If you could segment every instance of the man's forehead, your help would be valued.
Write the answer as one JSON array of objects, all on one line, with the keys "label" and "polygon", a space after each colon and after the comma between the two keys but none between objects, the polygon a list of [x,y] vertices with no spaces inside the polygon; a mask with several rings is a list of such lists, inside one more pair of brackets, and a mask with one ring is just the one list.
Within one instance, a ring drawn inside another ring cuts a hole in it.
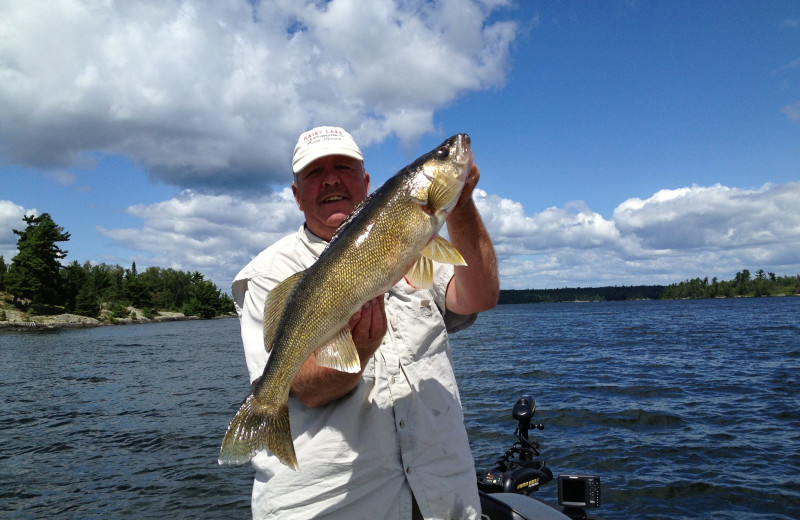
[{"label": "man's forehead", "polygon": [[354,158],[342,155],[329,155],[327,156],[321,157],[313,161],[300,171],[300,175],[304,174],[318,168],[322,167],[327,164],[339,165],[342,164],[352,165],[358,168],[363,168],[363,162]]}]

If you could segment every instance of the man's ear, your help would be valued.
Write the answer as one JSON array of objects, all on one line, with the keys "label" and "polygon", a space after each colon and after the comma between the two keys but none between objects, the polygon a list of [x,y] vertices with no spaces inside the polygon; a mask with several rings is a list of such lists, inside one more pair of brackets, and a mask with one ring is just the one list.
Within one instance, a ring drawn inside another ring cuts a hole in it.
[{"label": "man's ear", "polygon": [[299,196],[299,192],[297,187],[295,183],[293,182],[291,186],[294,197],[299,210],[302,212],[303,210]]}]

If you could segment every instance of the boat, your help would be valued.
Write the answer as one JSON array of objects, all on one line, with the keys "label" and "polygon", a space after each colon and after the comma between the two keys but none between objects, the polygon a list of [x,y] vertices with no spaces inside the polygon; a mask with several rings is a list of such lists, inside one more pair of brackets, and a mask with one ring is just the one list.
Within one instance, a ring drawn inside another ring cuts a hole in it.
[{"label": "boat", "polygon": [[512,416],[518,423],[514,434],[517,439],[491,468],[476,473],[482,509],[482,520],[602,520],[586,510],[593,510],[601,505],[601,488],[599,476],[576,473],[560,473],[555,480],[558,487],[558,502],[554,503],[532,496],[540,487],[554,480],[553,472],[541,457],[539,442],[529,436],[530,428],[545,429],[543,424],[531,424],[536,408],[536,401],[530,394],[519,396],[512,409]]}]

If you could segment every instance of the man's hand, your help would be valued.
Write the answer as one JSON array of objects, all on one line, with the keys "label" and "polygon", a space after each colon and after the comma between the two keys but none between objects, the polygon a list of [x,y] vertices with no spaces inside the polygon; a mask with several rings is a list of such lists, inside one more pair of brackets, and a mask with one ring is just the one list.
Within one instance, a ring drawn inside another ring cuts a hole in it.
[{"label": "man's hand", "polygon": [[359,355],[361,366],[361,372],[353,374],[317,365],[313,354],[307,359],[292,384],[292,393],[307,407],[320,407],[345,395],[358,385],[365,367],[380,345],[387,328],[387,322],[384,303],[384,295],[380,295],[364,304],[358,312],[352,316],[349,322],[354,343]]},{"label": "man's hand", "polygon": [[364,304],[360,310],[350,319],[349,323],[352,333],[354,343],[359,353],[363,370],[369,360],[380,345],[383,338],[387,330],[387,321],[385,312],[384,295],[380,295]]},{"label": "man's hand", "polygon": [[468,173],[466,181],[458,200],[453,211],[456,212],[466,201],[471,199],[474,190],[480,178],[480,173],[477,165],[473,162]]},{"label": "man's hand", "polygon": [[472,195],[480,176],[478,168],[473,161],[468,173],[467,180],[457,203],[446,222],[451,243],[462,255],[468,266],[457,266],[453,277],[448,286],[446,297],[446,309],[453,312],[466,315],[492,308],[496,305],[499,293],[499,280],[496,257],[491,240],[483,223]]}]

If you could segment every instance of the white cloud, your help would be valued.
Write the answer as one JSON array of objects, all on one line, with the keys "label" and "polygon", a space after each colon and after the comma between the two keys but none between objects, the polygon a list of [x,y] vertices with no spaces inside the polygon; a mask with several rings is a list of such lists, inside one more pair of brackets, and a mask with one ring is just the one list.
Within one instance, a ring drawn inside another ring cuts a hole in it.
[{"label": "white cloud", "polygon": [[616,228],[613,221],[608,221],[601,215],[592,211],[582,202],[574,202],[563,208],[551,207],[533,216],[525,216],[523,206],[518,202],[488,194],[477,188],[474,196],[488,228],[497,242],[496,246],[499,251],[508,251],[516,254],[545,251],[555,248],[573,248],[586,249],[596,247],[629,247]]},{"label": "white cloud", "polygon": [[7,200],[0,200],[0,256],[4,256],[4,261],[8,266],[17,252],[17,244],[19,236],[13,233],[14,229],[21,231],[25,229],[27,225],[22,219],[27,215],[37,216],[40,213],[35,209],[25,209],[24,207]]},{"label": "white cloud", "polygon": [[503,288],[547,288],[582,285],[667,284],[699,276],[731,277],[740,269],[762,269],[787,274],[797,274],[800,270],[800,181],[776,186],[766,185],[759,189],[747,190],[719,185],[663,190],[644,200],[636,198],[624,201],[615,209],[612,220],[608,220],[577,202],[564,208],[550,208],[528,217],[520,203],[476,190],[476,201],[497,248]]},{"label": "white cloud", "polygon": [[646,247],[655,249],[706,250],[730,248],[756,248],[789,240],[795,242],[800,240],[800,212],[797,201],[800,196],[800,183],[790,183],[778,186],[766,185],[756,190],[747,190],[716,185],[709,187],[694,186],[675,190],[661,190],[648,200],[631,199],[620,204],[614,211],[614,219],[621,232],[634,234],[641,239]]},{"label": "white cloud", "polygon": [[288,177],[288,159],[297,134],[316,123],[337,124],[349,128],[364,146],[393,134],[410,141],[433,129],[433,112],[465,93],[503,84],[507,67],[509,43],[516,37],[516,23],[490,20],[501,2],[462,0],[423,1],[337,0],[333,2],[154,0],[131,2],[96,2],[85,0],[56,0],[44,3],[0,2],[0,114],[0,156],[4,161],[40,169],[60,169],[89,164],[86,151],[124,155],[165,181],[182,187],[221,187],[245,189],[261,182],[285,183]]},{"label": "white cloud", "polygon": [[782,108],[782,112],[792,121],[796,122],[800,121],[800,102],[798,102],[794,105],[787,104]]},{"label": "white cloud", "polygon": [[797,28],[800,24],[800,20],[791,18],[786,18],[780,23],[780,27],[785,28]]},{"label": "white cloud", "polygon": [[208,195],[185,190],[179,197],[150,205],[140,205],[129,207],[126,212],[143,220],[142,228],[109,229],[98,227],[97,232],[125,247],[143,253],[133,260],[139,265],[153,265],[165,268],[169,267],[184,271],[199,271],[223,290],[227,290],[236,272],[260,251],[282,236],[298,228],[304,222],[290,189],[253,199],[240,200],[229,195]]},{"label": "white cloud", "polygon": [[[529,215],[521,203],[476,189],[474,198],[497,249],[502,288],[542,288],[613,285],[670,284],[689,278],[709,276],[730,279],[741,269],[762,269],[780,274],[798,274],[800,268],[800,182],[744,190],[720,185],[663,190],[646,199],[629,199],[618,205],[610,221],[579,202]],[[144,252],[136,265],[150,265],[202,272],[226,291],[234,275],[258,252],[285,234],[295,231],[303,221],[288,187],[281,192],[246,202],[230,196],[212,196],[186,191],[180,197],[152,205],[129,207],[128,212],[144,220],[141,229],[99,229],[100,233],[126,247]]]}]

